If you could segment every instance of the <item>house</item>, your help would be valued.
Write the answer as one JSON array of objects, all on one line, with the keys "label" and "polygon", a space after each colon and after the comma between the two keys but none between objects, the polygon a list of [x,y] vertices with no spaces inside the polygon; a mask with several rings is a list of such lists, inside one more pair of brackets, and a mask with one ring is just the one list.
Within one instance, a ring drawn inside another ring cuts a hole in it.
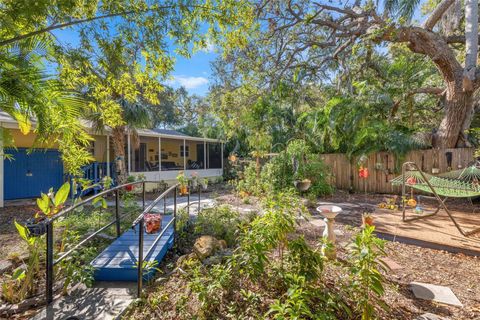
[{"label": "house", "polygon": [[[134,149],[131,135],[126,135],[126,162],[127,170],[130,175],[144,175],[148,181],[160,181],[173,182],[180,171],[184,171],[189,177],[193,172],[197,172],[199,177],[215,178],[223,176],[223,142],[219,140],[189,136],[173,130],[155,129],[138,129],[139,147]],[[0,112],[0,127],[7,128],[11,133],[14,139],[16,148],[5,148],[4,153],[13,155],[14,160],[4,159],[0,163],[0,206],[4,206],[4,200],[11,200],[38,197],[41,192],[47,192],[50,187],[58,188],[68,179],[63,166],[59,151],[53,146],[34,146],[36,133],[32,132],[26,135],[22,134],[15,119],[4,112]],[[102,135],[92,131],[87,123],[87,128],[94,139],[89,147],[95,161],[83,168],[85,177],[97,182],[105,176],[115,177],[115,171],[112,141],[108,128]]]}]

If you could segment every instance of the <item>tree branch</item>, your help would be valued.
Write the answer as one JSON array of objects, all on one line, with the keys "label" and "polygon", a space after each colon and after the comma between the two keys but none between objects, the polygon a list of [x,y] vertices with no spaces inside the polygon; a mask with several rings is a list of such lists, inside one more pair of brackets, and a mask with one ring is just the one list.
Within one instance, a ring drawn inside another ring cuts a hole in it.
[{"label": "tree branch", "polygon": [[442,0],[437,6],[424,23],[423,27],[428,30],[431,31],[442,17],[443,15],[455,1],[456,0]]},{"label": "tree branch", "polygon": [[423,88],[419,88],[412,90],[407,93],[399,100],[393,104],[390,116],[392,119],[396,114],[397,112],[401,102],[402,101],[416,94],[433,94],[439,96],[443,96],[441,95],[445,94],[446,89],[442,88],[434,87],[425,87]]},{"label": "tree branch", "polygon": [[[140,10],[122,11],[124,12],[112,13],[83,19],[70,21],[65,23],[59,24],[54,23],[47,27],[24,34],[20,35],[1,41],[0,42],[0,47],[40,34],[54,30],[94,21],[103,19],[130,15],[136,13],[146,13],[164,9],[173,9],[177,6],[173,5],[166,6],[162,6]],[[200,5],[192,5],[187,7],[208,9],[220,13],[220,12],[212,8]]]}]

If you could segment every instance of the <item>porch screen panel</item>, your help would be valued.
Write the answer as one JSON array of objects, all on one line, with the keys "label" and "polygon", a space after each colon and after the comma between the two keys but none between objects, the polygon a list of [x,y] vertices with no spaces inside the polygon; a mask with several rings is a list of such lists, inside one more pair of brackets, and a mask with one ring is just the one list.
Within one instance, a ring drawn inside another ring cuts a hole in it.
[{"label": "porch screen panel", "polygon": [[222,162],[221,155],[222,157],[221,148],[221,143],[216,143],[208,142],[207,145],[207,169],[221,169],[222,163]]},{"label": "porch screen panel", "polygon": [[[161,150],[160,154],[161,160],[161,171],[176,171],[184,169],[184,160],[183,156],[184,152],[183,147],[183,139],[177,139],[165,138],[161,137]],[[190,151],[188,147],[188,153]]]},{"label": "porch screen panel", "polygon": [[158,137],[140,137],[137,145],[132,144],[131,153],[132,168],[132,172],[143,172],[158,171],[159,167],[158,152]]},{"label": "porch screen panel", "polygon": [[181,155],[185,154],[186,162],[186,170],[200,170],[205,168],[204,159],[204,142],[200,141],[186,140],[185,143],[185,152],[182,152],[184,146],[181,146]]}]

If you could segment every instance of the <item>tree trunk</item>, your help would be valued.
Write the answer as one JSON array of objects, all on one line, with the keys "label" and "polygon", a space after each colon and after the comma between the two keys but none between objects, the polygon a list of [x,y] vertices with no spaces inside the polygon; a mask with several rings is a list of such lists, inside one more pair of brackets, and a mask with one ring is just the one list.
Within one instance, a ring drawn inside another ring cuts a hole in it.
[{"label": "tree trunk", "polygon": [[472,92],[463,90],[462,82],[459,78],[456,83],[451,83],[447,84],[447,89],[445,103],[445,114],[440,124],[437,134],[437,136],[433,143],[434,147],[453,148],[466,145],[464,131],[469,128],[472,118],[470,115],[472,111],[473,107]]},{"label": "tree trunk", "polygon": [[125,126],[119,126],[112,129],[112,138],[113,144],[116,173],[117,184],[122,184],[126,182],[127,178],[127,174],[125,156]]}]

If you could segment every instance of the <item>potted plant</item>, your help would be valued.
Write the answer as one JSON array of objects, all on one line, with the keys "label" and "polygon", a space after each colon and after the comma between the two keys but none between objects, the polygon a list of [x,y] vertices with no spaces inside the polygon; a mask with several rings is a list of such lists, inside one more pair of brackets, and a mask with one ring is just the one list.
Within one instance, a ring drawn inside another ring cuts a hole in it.
[{"label": "potted plant", "polygon": [[373,226],[374,224],[374,219],[371,213],[366,212],[362,214],[362,224],[364,227],[368,225],[369,226]]},{"label": "potted plant", "polygon": [[[133,176],[131,175],[127,177],[126,183],[132,183],[136,181],[135,176]],[[127,185],[126,187],[125,185],[125,190],[130,192],[131,191],[134,189],[134,185]]]},{"label": "potted plant", "polygon": [[180,171],[176,178],[180,185],[179,190],[180,188],[180,195],[186,195],[188,192],[188,179],[185,175],[183,171]]},{"label": "potted plant", "polygon": [[203,190],[207,190],[209,182],[209,179],[208,178],[204,178],[203,180],[202,178],[201,185]]},{"label": "potted plant", "polygon": [[296,161],[296,159],[295,158],[293,166],[295,171],[294,176],[294,185],[297,189],[298,191],[303,192],[307,191],[311,186],[311,181],[307,176],[305,163],[302,161]]}]

